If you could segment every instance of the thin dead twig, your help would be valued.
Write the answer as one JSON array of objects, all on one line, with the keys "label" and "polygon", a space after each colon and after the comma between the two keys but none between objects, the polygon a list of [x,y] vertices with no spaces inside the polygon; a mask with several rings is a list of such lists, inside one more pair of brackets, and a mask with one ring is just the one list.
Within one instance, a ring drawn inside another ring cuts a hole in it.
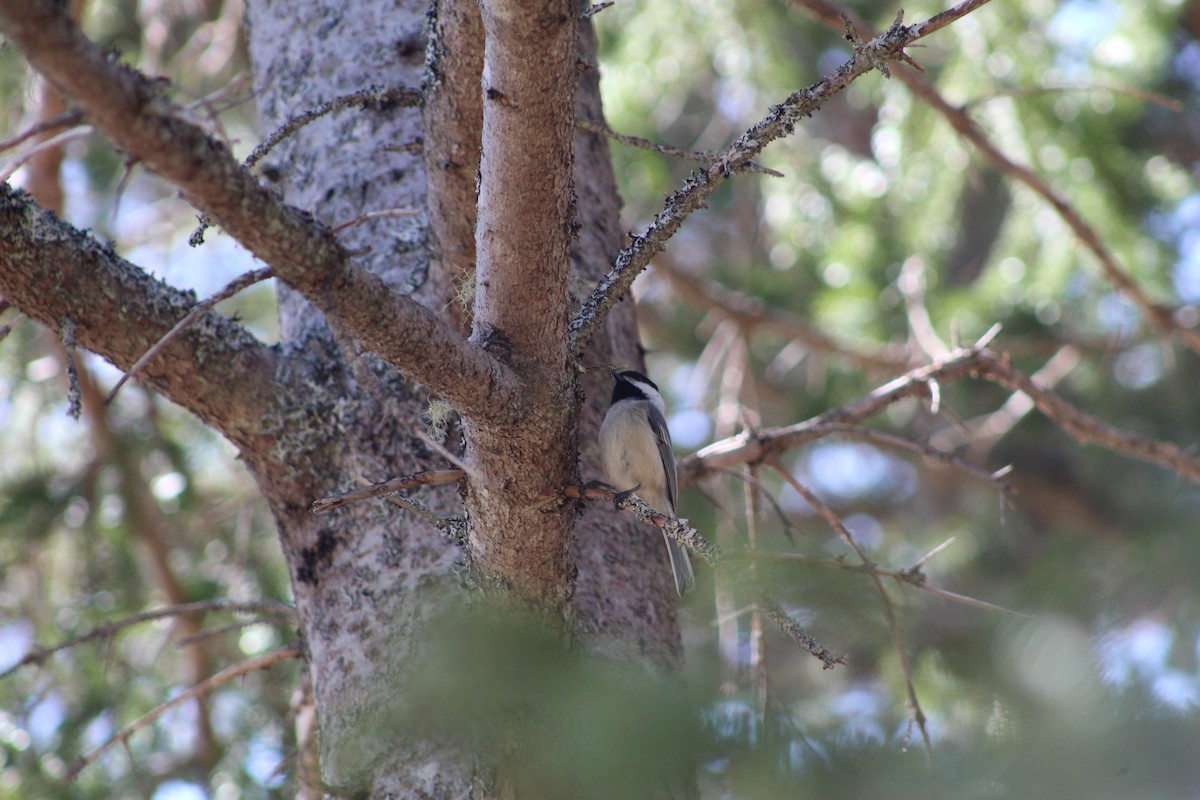
[{"label": "thin dead twig", "polygon": [[[409,107],[419,105],[421,98],[421,91],[405,87],[391,87],[371,86],[361,90],[329,100],[288,119],[268,137],[257,145],[242,163],[245,168],[250,170],[284,140],[309,124],[335,111],[350,107],[365,108],[371,106],[383,107],[392,104]],[[201,214],[199,225],[189,238],[189,244],[194,247],[203,243],[205,233],[212,223],[207,214]]]},{"label": "thin dead twig", "polygon": [[[922,737],[927,758],[931,758],[932,744],[926,725],[926,718],[916,693],[911,662],[899,630],[899,625],[893,604],[879,575],[869,571],[870,577],[878,592],[892,643],[899,660],[906,687],[909,709]],[[835,512],[785,468],[776,461],[769,464],[830,526],[856,554],[864,566],[874,566],[866,553],[855,540],[848,529]]]},{"label": "thin dead twig", "polygon": [[[747,559],[777,563],[794,563],[847,571],[887,578],[956,603],[1021,619],[1029,619],[1029,615],[981,600],[929,585],[921,567],[931,554],[927,554],[922,560],[910,567],[899,569],[886,568],[872,563],[865,564],[852,562],[842,558],[834,558],[798,553],[748,551],[729,555],[729,559]],[[943,549],[948,542],[938,547]]]},{"label": "thin dead twig", "polygon": [[222,685],[252,672],[268,668],[283,661],[302,657],[303,653],[300,643],[296,642],[282,648],[228,667],[167,701],[118,731],[106,741],[84,755],[65,775],[64,782],[70,783],[88,766],[96,761],[101,754],[114,744],[126,742],[133,733],[150,724],[171,708],[208,693]]},{"label": "thin dead twig", "polygon": [[92,135],[93,130],[91,126],[84,125],[74,127],[38,143],[23,151],[0,169],[0,183],[5,182],[22,166],[40,153],[64,145],[69,142]]},{"label": "thin dead twig", "polygon": [[1080,444],[1094,444],[1162,466],[1195,483],[1200,484],[1200,461],[1194,454],[1194,447],[1182,448],[1172,443],[1150,439],[1124,431],[1076,407],[1058,395],[1044,388],[996,354],[985,350],[978,354],[979,374],[984,378],[1031,397],[1039,410]]},{"label": "thin dead twig", "polygon": [[267,613],[281,615],[294,624],[296,620],[294,607],[287,603],[271,600],[237,601],[219,598],[209,600],[169,606],[138,613],[112,622],[105,623],[82,634],[70,638],[54,646],[43,648],[34,648],[15,664],[0,673],[0,680],[29,664],[40,664],[55,653],[93,641],[110,638],[122,630],[135,625],[168,617],[220,610],[238,613]]},{"label": "thin dead twig", "polygon": [[40,121],[22,132],[6,140],[0,142],[0,152],[13,148],[30,139],[44,133],[78,125],[83,119],[82,113],[77,110],[69,110],[50,119]]},{"label": "thin dead twig", "polygon": [[378,211],[368,212],[348,221],[335,226],[330,230],[335,234],[347,229],[375,219],[407,217],[419,216],[422,212],[415,209],[398,209],[387,209]]},{"label": "thin dead twig", "polygon": [[1016,488],[1002,477],[1012,471],[1009,466],[995,471],[989,471],[970,463],[950,452],[888,432],[849,423],[826,423],[818,429],[831,433],[836,433],[880,443],[914,452],[931,461],[955,468],[990,484],[1005,495],[1014,493]]},{"label": "thin dead twig", "polygon": [[1195,483],[1200,484],[1200,460],[1187,448],[1123,431],[1078,408],[1043,387],[986,347],[991,332],[972,347],[955,350],[942,360],[910,371],[854,402],[825,412],[808,420],[787,427],[740,434],[714,443],[678,463],[680,485],[694,483],[719,467],[775,461],[782,452],[814,440],[826,434],[821,427],[834,423],[860,423],[906,397],[929,397],[931,385],[949,383],[968,377],[982,378],[1029,395],[1042,413],[1082,444],[1092,443],[1164,467]]},{"label": "thin dead twig", "polygon": [[265,267],[244,274],[233,280],[219,292],[198,304],[139,359],[118,381],[105,400],[106,405],[111,403],[125,383],[143,369],[150,360],[161,351],[177,336],[194,321],[221,302],[233,296],[252,285],[275,276],[271,267]]},{"label": "thin dead twig", "polygon": [[22,312],[18,312],[8,323],[0,327],[0,341],[7,337],[15,327],[28,318],[26,314]]},{"label": "thin dead twig", "polygon": [[455,483],[465,478],[467,473],[458,469],[420,472],[395,478],[364,488],[323,498],[314,502],[310,508],[310,512],[316,514],[327,513],[354,503],[408,489],[418,488],[422,486]]},{"label": "thin dead twig", "polygon": [[[574,125],[579,129],[607,137],[624,144],[668,156],[682,159],[710,164],[720,158],[721,152],[716,150],[696,151],[659,144],[647,139],[620,133],[605,125],[577,118]],[[783,173],[751,161],[744,166],[746,171],[778,177],[785,177]]]},{"label": "thin dead twig", "polygon": [[[613,502],[618,510],[630,510],[639,521],[659,528],[667,535],[702,558],[716,571],[724,571],[727,565],[720,547],[706,540],[686,519],[674,518],[658,513],[635,494],[620,493],[596,484],[566,487],[562,496],[578,499]],[[809,653],[820,660],[827,669],[845,663],[844,659],[822,646],[784,611],[777,603],[763,592],[757,591],[755,601],[764,613],[781,631]]]}]

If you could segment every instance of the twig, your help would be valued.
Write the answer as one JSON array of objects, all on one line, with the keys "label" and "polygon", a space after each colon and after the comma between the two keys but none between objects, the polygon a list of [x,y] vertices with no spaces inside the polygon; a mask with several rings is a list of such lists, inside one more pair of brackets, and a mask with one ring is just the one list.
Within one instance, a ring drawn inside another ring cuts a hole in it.
[{"label": "twig", "polygon": [[107,740],[80,758],[64,777],[64,782],[69,783],[75,779],[81,771],[91,764],[106,750],[113,745],[127,740],[136,731],[150,724],[167,711],[182,703],[208,693],[226,683],[255,671],[268,668],[278,663],[302,656],[302,648],[297,641],[282,648],[228,667],[167,701],[131,723],[123,727]]},{"label": "twig", "polygon": [[[384,500],[416,514],[432,524],[440,531],[450,530],[452,524],[451,520],[443,518],[433,513],[426,505],[414,498],[405,497],[397,492],[392,492],[384,495]],[[360,483],[372,489],[380,485],[361,475],[356,478]]]},{"label": "twig", "polygon": [[[634,279],[666,244],[690,214],[704,205],[709,195],[727,178],[747,169],[746,165],[772,141],[792,134],[803,119],[818,110],[829,98],[843,90],[859,77],[875,69],[885,69],[888,59],[906,59],[903,48],[956,17],[946,12],[937,17],[941,22],[907,27],[897,22],[880,36],[854,47],[853,56],[832,75],[805,89],[794,93],[777,105],[759,122],[740,136],[712,165],[692,175],[681,188],[670,196],[662,209],[642,234],[632,237],[631,243],[619,253],[611,270],[599,283],[571,321],[569,331],[573,350],[579,351],[588,343],[613,304],[627,292]],[[959,7],[958,17],[980,4],[980,0],[974,0]]]},{"label": "twig", "polygon": [[722,467],[718,467],[713,470],[729,475],[756,487],[760,493],[772,507],[779,519],[785,536],[791,544],[795,545],[794,528],[786,513],[776,497],[770,492],[768,488],[756,475],[751,475],[747,470]]},{"label": "twig", "polygon": [[794,642],[808,652],[823,662],[825,669],[831,669],[838,665],[844,665],[846,661],[844,656],[836,655],[820,644],[779,606],[765,597],[761,595],[756,601],[757,606],[761,609],[765,616],[769,619],[787,636]]},{"label": "twig", "polygon": [[[904,679],[910,712],[922,736],[927,759],[931,758],[932,744],[926,725],[926,718],[916,694],[911,663],[901,635],[893,604],[880,577],[873,573],[869,573],[880,597],[882,608],[894,649],[897,654]],[[771,466],[830,526],[857,555],[864,566],[873,566],[867,555],[835,512],[785,468],[777,462],[771,462]]]},{"label": "twig", "polygon": [[462,480],[467,474],[461,470],[448,470],[428,471],[397,477],[369,487],[323,498],[314,502],[310,508],[310,512],[316,514],[326,513],[351,504],[406,489],[416,488],[421,486],[452,483]]},{"label": "twig", "polygon": [[[409,107],[419,105],[421,98],[421,91],[402,87],[387,88],[372,86],[359,91],[338,97],[318,105],[287,120],[269,136],[252,150],[243,163],[244,168],[251,169],[282,141],[307,125],[332,112],[349,107],[365,108],[372,105],[382,107],[392,104]],[[201,214],[199,227],[189,236],[189,244],[194,247],[203,243],[204,235],[211,222],[207,215]]]},{"label": "twig", "polygon": [[405,87],[391,87],[371,86],[364,89],[338,97],[320,104],[287,120],[253,150],[243,163],[247,169],[251,169],[273,149],[285,139],[307,125],[332,112],[350,107],[365,108],[369,106],[385,107],[391,105],[406,107],[416,107],[421,101],[421,91]]},{"label": "twig", "polygon": [[[795,553],[746,551],[728,554],[730,560],[748,559],[781,563],[795,563],[854,572],[891,579],[956,603],[1021,619],[1029,619],[1029,615],[981,600],[929,585],[920,567],[932,552],[911,567],[900,569],[891,569],[872,564],[855,563],[842,558],[834,558]],[[940,551],[948,542],[938,547],[934,552]]]},{"label": "twig", "polygon": [[951,536],[946,540],[929,551],[920,558],[909,568],[904,571],[907,574],[917,574],[924,565],[956,542],[956,537]]},{"label": "twig", "polygon": [[65,356],[65,364],[68,381],[68,415],[78,421],[82,413],[82,400],[77,359],[76,335],[76,324],[71,318],[67,317],[61,321],[61,338]]},{"label": "twig", "polygon": [[1182,448],[1172,443],[1150,439],[1121,430],[1077,408],[1064,399],[1039,385],[1028,376],[1013,367],[1005,359],[985,350],[978,354],[981,377],[1030,396],[1040,411],[1080,444],[1096,444],[1162,466],[1195,483],[1200,484],[1200,461],[1193,454],[1194,448]]},{"label": "twig", "polygon": [[47,648],[34,648],[11,667],[0,673],[0,680],[29,664],[40,664],[55,653],[99,639],[110,638],[123,629],[142,623],[167,617],[185,615],[208,611],[223,610],[239,613],[253,613],[262,612],[282,615],[295,623],[295,608],[287,603],[271,600],[239,601],[224,599],[207,600],[165,607],[138,613],[113,622],[105,623],[84,633]]},{"label": "twig", "polygon": [[41,152],[61,146],[69,142],[91,135],[93,129],[89,126],[80,126],[63,132],[36,144],[21,153],[12,160],[0,168],[0,183],[5,182],[22,166]]},{"label": "twig", "polygon": [[[934,435],[930,442],[941,448],[950,449],[969,440],[975,453],[1006,434],[1022,419],[1036,408],[1032,398],[1023,392],[1014,392],[1000,408],[963,427],[949,428]],[[1080,352],[1073,346],[1069,345],[1058,349],[1031,377],[1039,385],[1048,390],[1052,389],[1081,362]]]},{"label": "twig", "polygon": [[3,326],[0,326],[0,342],[9,335],[13,329],[27,318],[27,314],[20,312],[14,316],[12,320]]},{"label": "twig", "polygon": [[228,632],[238,630],[257,625],[269,625],[284,622],[288,624],[295,624],[295,620],[290,618],[286,619],[277,617],[259,617],[254,619],[244,620],[238,620],[199,630],[195,633],[182,638],[175,643],[175,647],[181,649],[193,644],[221,635]]},{"label": "twig", "polygon": [[990,340],[990,333],[973,347],[956,350],[934,364],[912,370],[854,402],[825,412],[808,420],[787,427],[740,434],[714,443],[678,463],[680,485],[694,483],[717,468],[772,461],[785,451],[822,437],[822,426],[834,423],[860,423],[904,398],[928,395],[930,382],[948,383],[967,377],[982,378],[1028,394],[1042,412],[1081,444],[1094,443],[1166,468],[1200,485],[1200,462],[1190,450],[1168,442],[1150,439],[1123,431],[1081,410],[1044,388],[1009,364],[1007,360],[982,346]]},{"label": "twig", "polygon": [[607,0],[604,2],[597,3],[591,5],[580,13],[579,18],[581,20],[585,20],[590,18],[599,12],[614,5],[615,4],[614,0]]},{"label": "twig", "polygon": [[40,121],[24,131],[0,143],[0,152],[10,149],[29,139],[44,133],[62,128],[72,127],[80,123],[83,119],[82,113],[77,110],[69,110],[50,119]]},{"label": "twig", "polygon": [[[698,151],[662,145],[640,137],[620,133],[605,125],[578,118],[574,125],[580,129],[607,137],[630,146],[648,150],[667,156],[710,164],[720,158],[721,152],[716,150]],[[747,171],[778,177],[785,177],[783,173],[751,161],[746,166]]]},{"label": "twig", "polygon": [[337,225],[331,229],[331,232],[336,234],[344,230],[364,223],[372,220],[384,218],[419,216],[423,211],[412,209],[401,209],[397,208],[368,212],[346,222]]},{"label": "twig", "polygon": [[413,428],[413,433],[424,443],[453,465],[479,484],[485,483],[483,477],[476,471],[471,468],[459,457],[427,433],[419,428]]},{"label": "twig", "polygon": [[1015,486],[1001,478],[1011,470],[988,471],[968,462],[954,454],[923,443],[911,440],[888,432],[849,423],[828,423],[818,427],[828,433],[839,433],[854,437],[882,443],[914,452],[931,461],[956,468],[974,477],[987,482],[1006,495],[1015,493]]},{"label": "twig", "polygon": [[251,285],[275,276],[271,267],[265,267],[244,274],[235,279],[216,294],[198,304],[139,359],[118,381],[106,399],[104,404],[110,404],[127,381],[141,371],[152,358],[160,352],[181,332],[198,318],[224,300],[230,298]]},{"label": "twig", "polygon": [[[714,543],[710,543],[685,519],[674,518],[658,513],[635,494],[619,493],[595,484],[590,484],[583,486],[570,486],[563,489],[563,495],[570,498],[614,502],[619,510],[629,509],[639,521],[656,526],[677,542],[700,556],[716,571],[722,571],[728,568],[720,547]],[[826,669],[845,663],[844,657],[836,655],[822,646],[806,631],[780,608],[778,604],[759,590],[755,599],[756,603],[781,631],[808,652],[822,661]]]},{"label": "twig", "polygon": [[987,3],[990,0],[966,0],[953,7],[932,17],[924,22],[914,26],[916,38],[921,38],[930,34],[953,22]]},{"label": "twig", "polygon": [[925,261],[919,257],[913,256],[904,261],[897,283],[905,302],[906,315],[910,332],[918,347],[931,359],[943,358],[950,350],[937,334],[925,302]]}]

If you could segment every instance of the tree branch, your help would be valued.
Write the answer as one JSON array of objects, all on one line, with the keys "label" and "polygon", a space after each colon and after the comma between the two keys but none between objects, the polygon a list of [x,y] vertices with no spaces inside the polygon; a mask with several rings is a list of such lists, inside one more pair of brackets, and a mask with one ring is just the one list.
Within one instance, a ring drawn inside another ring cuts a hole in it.
[{"label": "tree branch", "polygon": [[437,294],[448,304],[447,311],[459,320],[468,320],[458,327],[469,330],[469,303],[452,301],[474,281],[478,181],[483,119],[481,89],[484,37],[478,2],[439,0],[433,4],[426,53],[427,70],[423,90],[422,112],[425,131],[438,133],[427,137],[422,151],[426,170],[426,199],[430,244],[435,258],[430,270]]},{"label": "tree branch", "polygon": [[175,706],[208,693],[222,685],[252,672],[270,667],[280,662],[303,656],[302,648],[297,642],[228,667],[167,701],[118,731],[110,738],[83,756],[67,773],[63,780],[70,782],[112,745],[126,741],[131,734],[151,723]]},{"label": "tree branch", "polygon": [[516,0],[489,0],[481,4],[485,41],[483,69],[483,120],[476,245],[476,269],[473,338],[478,341],[501,334],[515,359],[548,366],[560,373],[566,363],[567,287],[573,206],[571,187],[577,51],[576,19],[569,0],[540,0],[533,4]]},{"label": "tree branch", "polygon": [[295,608],[287,603],[267,599],[247,601],[239,601],[217,598],[208,600],[169,606],[138,613],[113,622],[106,623],[50,647],[35,647],[15,664],[0,673],[0,680],[29,664],[40,664],[59,651],[100,639],[108,639],[125,628],[166,617],[197,614],[208,611],[223,610],[239,613],[263,613],[281,614],[295,624]]},{"label": "tree branch", "polygon": [[[932,751],[931,740],[926,725],[926,718],[916,693],[911,662],[901,635],[894,607],[880,576],[872,572],[868,572],[879,596],[886,623],[894,649],[897,655],[905,684],[909,709],[922,737],[927,759]],[[771,466],[839,536],[855,553],[865,568],[873,564],[836,513],[786,469],[774,461]]]},{"label": "tree branch", "polygon": [[[800,121],[816,112],[829,98],[843,90],[860,76],[878,68],[886,72],[889,59],[907,59],[904,48],[923,36],[922,25],[903,27],[898,14],[896,23],[879,37],[855,46],[852,57],[832,75],[805,89],[794,93],[770,111],[761,121],[747,131],[707,168],[692,175],[681,188],[669,197],[664,207],[642,234],[636,236],[618,255],[610,272],[604,277],[571,321],[572,350],[578,351],[590,340],[613,304],[626,293],[636,277],[666,244],[690,214],[704,205],[708,197],[724,180],[741,171],[771,142],[791,134]],[[956,7],[955,14],[961,16],[987,0],[971,0]]]},{"label": "tree branch", "polygon": [[251,285],[273,277],[272,268],[266,267],[246,273],[233,280],[219,292],[199,303],[162,338],[157,341],[116,383],[105,400],[105,404],[110,404],[127,381],[137,375],[145,365],[190,324],[224,300],[230,298]]},{"label": "tree branch", "polygon": [[[697,151],[663,145],[640,137],[619,133],[607,125],[577,118],[575,123],[576,127],[594,134],[605,136],[626,145],[685,160],[696,161],[710,164],[722,155],[716,150]],[[763,166],[755,162],[748,162],[746,166],[747,171],[778,177],[785,177],[783,173]]]},{"label": "tree branch", "polygon": [[931,387],[970,377],[982,378],[1029,395],[1045,415],[1081,444],[1093,443],[1168,469],[1200,485],[1200,461],[1190,451],[1172,443],[1145,438],[1119,429],[1077,408],[1064,399],[1044,388],[1008,363],[1007,359],[978,344],[973,347],[953,351],[945,358],[927,366],[912,370],[854,402],[825,412],[808,420],[782,428],[748,431],[708,446],[678,463],[680,484],[698,481],[719,468],[774,462],[782,452],[822,437],[830,423],[859,423],[879,413],[892,404],[908,397],[931,397]]},{"label": "tree branch", "polygon": [[[111,360],[118,368],[129,369],[154,341],[162,339],[195,306],[195,297],[155,280],[111,250],[35,204],[24,192],[0,185],[0,294],[38,321],[57,329],[64,318],[74,321],[76,343]],[[143,372],[148,384],[222,432],[235,443],[244,444],[259,435],[261,421],[272,398],[273,375],[281,357],[228,318],[210,312],[172,341]]]},{"label": "tree branch", "polygon": [[434,313],[408,297],[395,292],[378,277],[355,264],[334,236],[304,213],[283,203],[233,158],[225,146],[182,117],[162,93],[162,88],[132,69],[115,64],[96,48],[52,0],[1,0],[0,28],[25,54],[30,63],[77,103],[98,130],[172,184],[196,207],[207,214],[317,308],[340,321],[366,347],[449,402],[462,413],[484,419],[510,419],[523,407],[513,374],[481,348],[470,343]]}]

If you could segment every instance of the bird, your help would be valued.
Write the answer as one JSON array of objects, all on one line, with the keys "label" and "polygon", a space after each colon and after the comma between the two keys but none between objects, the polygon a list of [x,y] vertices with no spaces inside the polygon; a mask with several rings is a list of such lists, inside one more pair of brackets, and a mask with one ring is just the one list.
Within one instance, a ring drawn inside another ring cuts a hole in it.
[{"label": "bird", "polygon": [[[677,498],[677,472],[670,436],[665,417],[665,406],[657,385],[642,373],[633,370],[619,371],[613,370],[614,384],[610,406],[601,425],[599,438],[602,466],[609,482],[619,493],[634,492],[658,513],[674,518]],[[663,532],[677,592],[681,597],[694,588],[694,574],[686,548]]]}]

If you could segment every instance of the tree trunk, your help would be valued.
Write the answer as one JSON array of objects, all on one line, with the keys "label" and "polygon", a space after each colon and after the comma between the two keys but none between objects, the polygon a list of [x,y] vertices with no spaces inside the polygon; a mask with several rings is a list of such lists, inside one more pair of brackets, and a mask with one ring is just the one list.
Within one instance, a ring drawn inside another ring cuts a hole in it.
[{"label": "tree trunk", "polygon": [[[311,500],[346,488],[359,473],[374,480],[446,465],[415,433],[430,399],[425,391],[370,355],[363,355],[295,292],[281,288],[284,347],[304,354],[306,396],[277,411],[281,432],[272,452],[244,454],[278,520],[305,635],[320,731],[323,781],[341,789],[369,786],[372,796],[461,796],[471,789],[471,762],[433,745],[390,752],[377,713],[404,691],[405,667],[419,648],[421,627],[439,596],[459,583],[451,567],[463,554],[430,523],[381,504],[359,504],[327,517],[307,512]],[[310,125],[273,152],[265,168],[288,204],[307,210],[329,227],[384,209],[428,209],[439,250],[430,253],[430,229],[407,218],[371,220],[341,235],[348,247],[372,249],[359,259],[389,284],[466,328],[455,290],[467,280],[473,249],[461,220],[474,218],[474,197],[462,189],[467,174],[473,189],[478,159],[481,97],[478,8],[474,2],[449,2],[437,15],[438,39],[424,114],[404,108],[345,112]],[[251,58],[264,136],[298,111],[370,85],[421,86],[425,64],[425,4],[377,2],[288,4],[251,2],[248,9]],[[582,642],[598,651],[668,671],[680,666],[680,647],[670,583],[658,535],[604,508],[585,508],[561,563],[552,565],[570,583],[571,554],[579,572],[573,610]],[[575,134],[575,190],[580,233],[571,253],[572,281],[595,282],[620,246],[619,207],[606,141],[583,131]],[[578,431],[583,479],[600,476],[592,443],[610,391],[606,371],[584,374],[582,418],[569,385],[559,388],[568,415],[552,423],[572,453]],[[534,496],[485,504],[499,514],[490,520],[473,519],[473,546],[481,546],[476,531],[504,528],[516,538],[492,541],[489,562],[509,556],[520,571],[521,515],[545,514]],[[589,366],[638,362],[632,306],[626,303],[582,359]],[[511,432],[483,428],[467,438],[468,455],[477,469],[529,475],[547,465],[505,463]],[[578,94],[579,115],[600,119],[597,70],[584,71]],[[433,512],[445,517],[462,514],[453,488],[427,492]],[[453,153],[439,160],[389,148],[421,142]],[[566,505],[552,528],[567,536],[575,511]],[[589,29],[582,34],[583,59],[594,65],[594,41]],[[458,452],[461,432],[452,427],[443,445]],[[578,481],[571,462],[555,483]],[[525,450],[545,449],[544,442],[532,440]],[[429,161],[437,180],[425,178]]]}]

